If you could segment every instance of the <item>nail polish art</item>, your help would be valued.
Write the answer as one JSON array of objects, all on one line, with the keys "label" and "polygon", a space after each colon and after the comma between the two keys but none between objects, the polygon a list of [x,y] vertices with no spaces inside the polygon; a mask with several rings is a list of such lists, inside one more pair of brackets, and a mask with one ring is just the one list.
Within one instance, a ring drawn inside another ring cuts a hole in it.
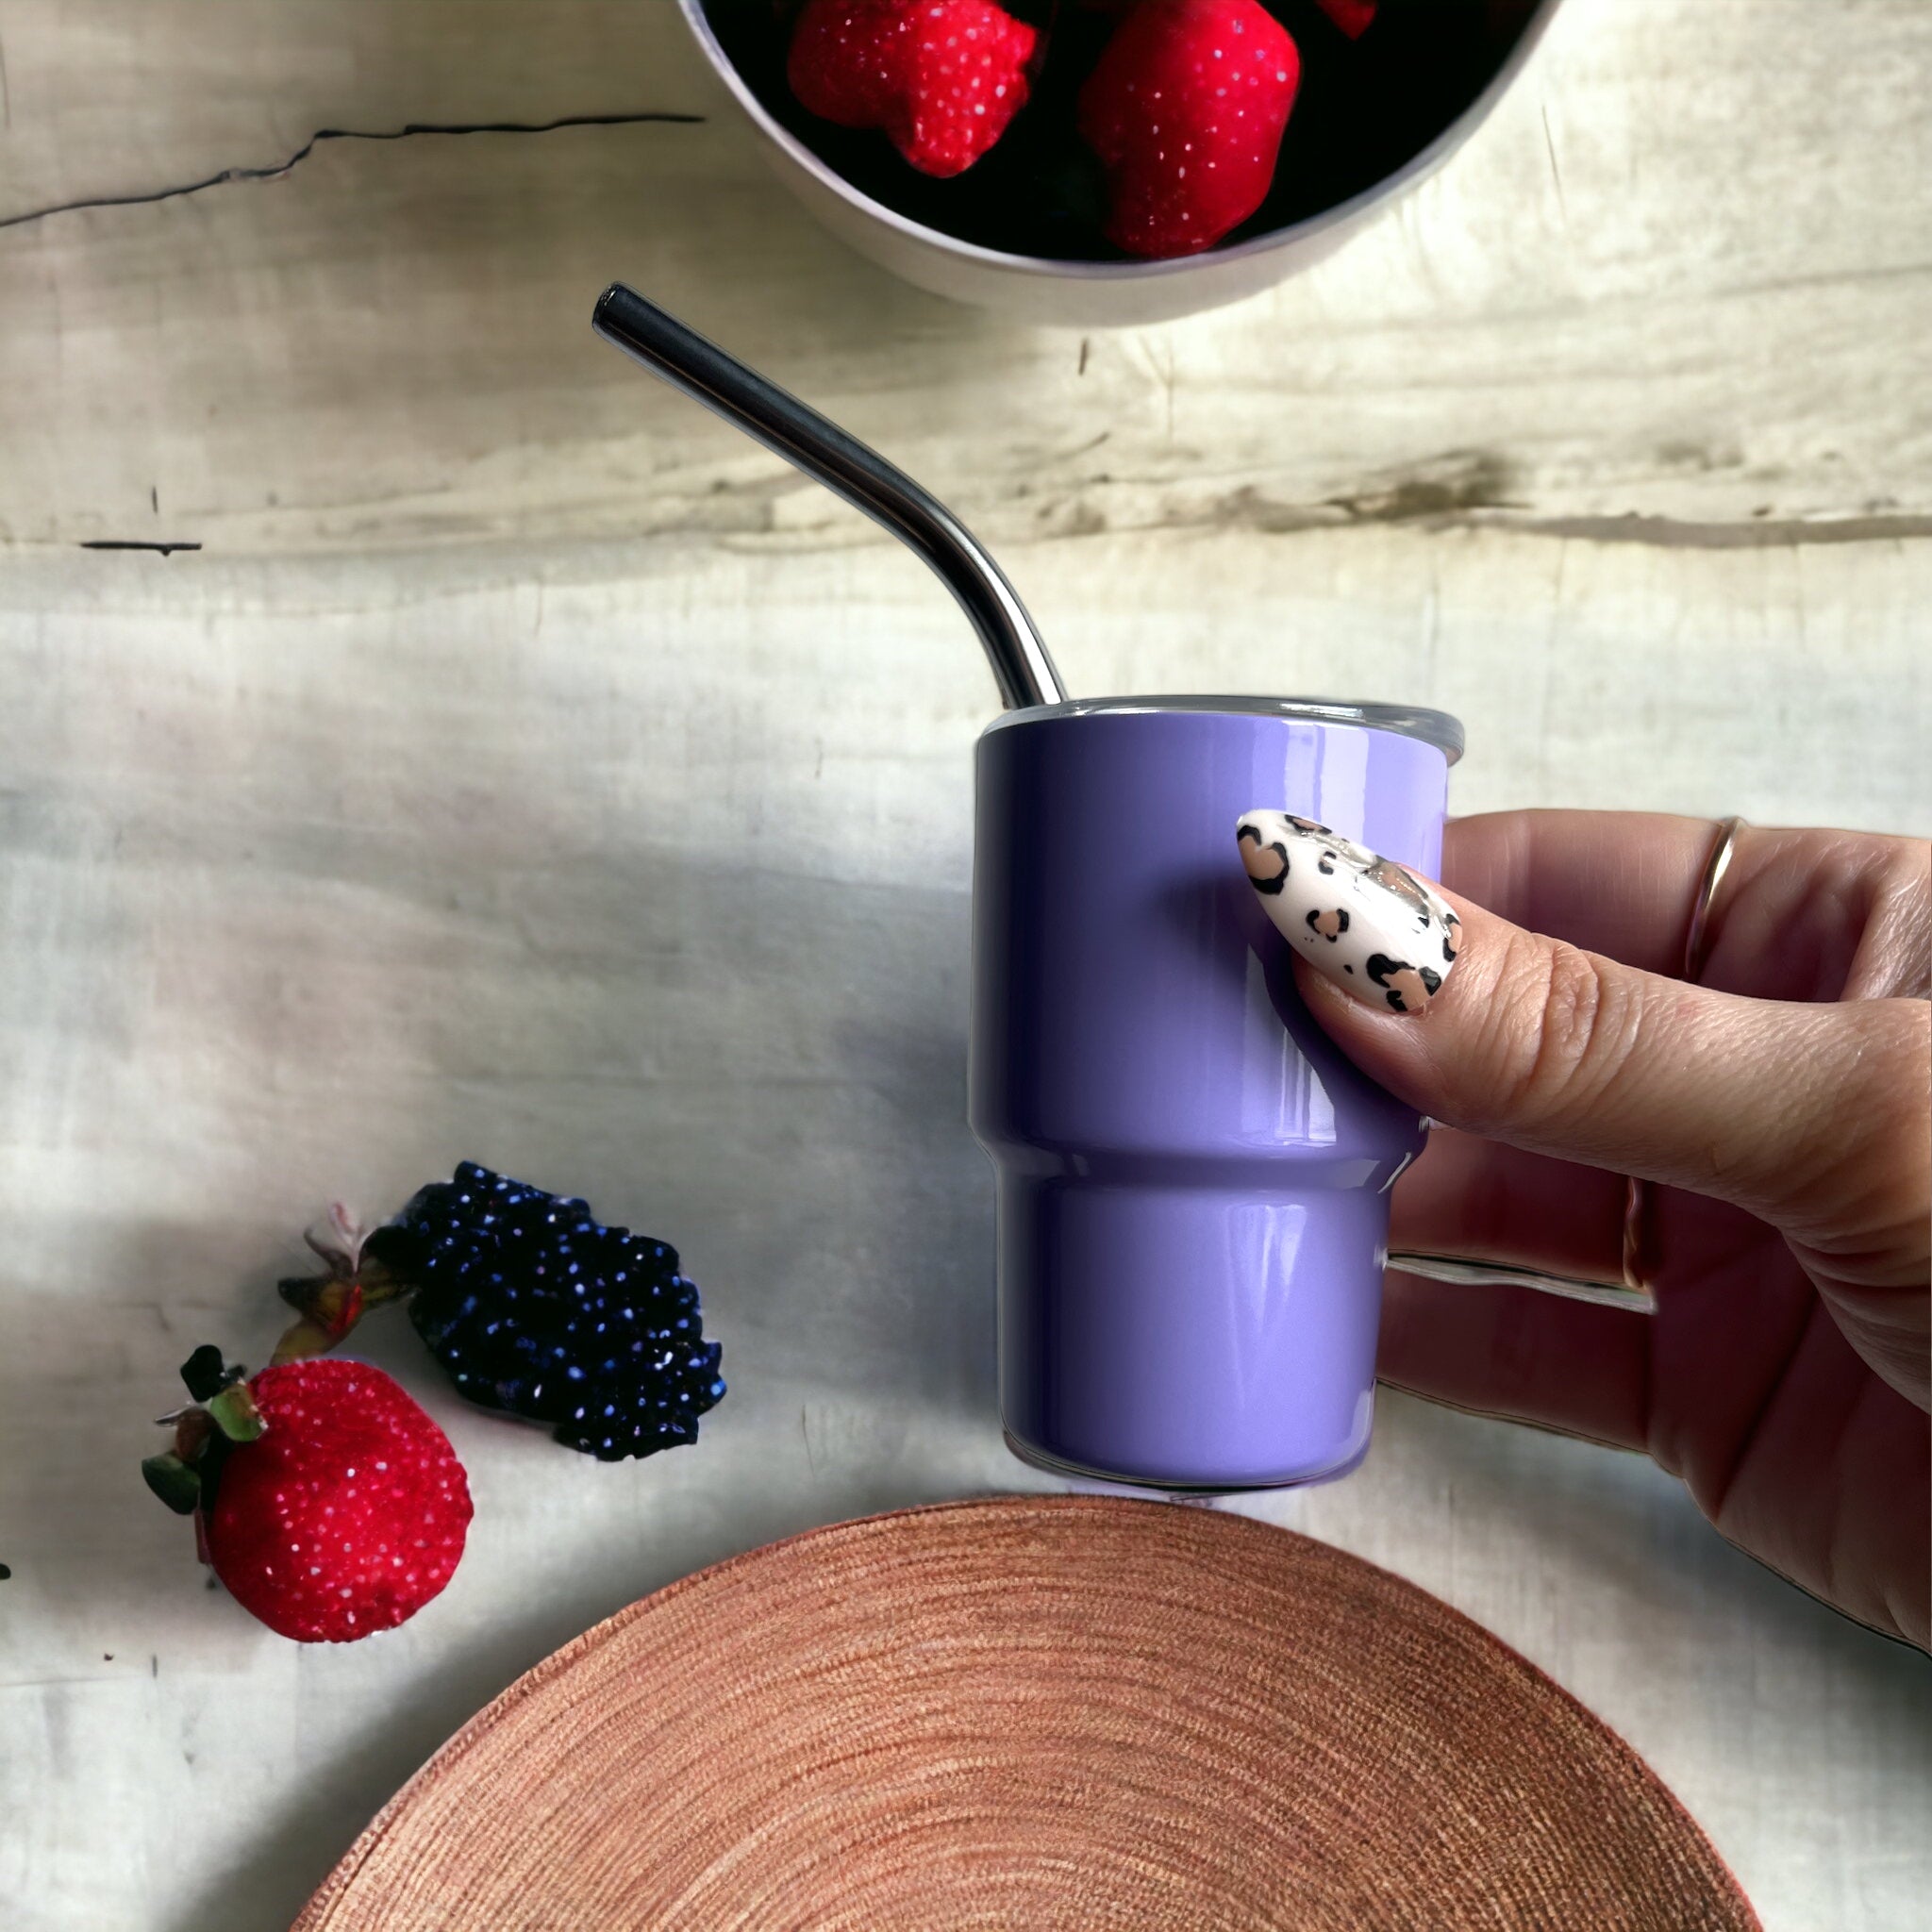
[{"label": "nail polish art", "polygon": [[1460,920],[1437,892],[1408,871],[1307,819],[1275,810],[1254,810],[1239,820],[1237,843],[1248,876],[1274,925],[1317,970],[1366,1005],[1404,1013],[1418,1011],[1441,989],[1460,945]]}]

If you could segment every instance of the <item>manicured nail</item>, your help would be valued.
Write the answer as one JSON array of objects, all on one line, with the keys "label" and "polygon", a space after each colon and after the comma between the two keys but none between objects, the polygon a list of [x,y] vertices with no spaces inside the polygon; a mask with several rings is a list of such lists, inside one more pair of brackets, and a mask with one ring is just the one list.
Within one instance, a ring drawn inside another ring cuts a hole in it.
[{"label": "manicured nail", "polygon": [[1455,962],[1460,943],[1460,921],[1435,891],[1411,873],[1311,821],[1274,809],[1246,813],[1238,824],[1238,844],[1248,877],[1275,926],[1319,972],[1365,1004],[1404,1013],[1417,1012],[1440,991]]}]

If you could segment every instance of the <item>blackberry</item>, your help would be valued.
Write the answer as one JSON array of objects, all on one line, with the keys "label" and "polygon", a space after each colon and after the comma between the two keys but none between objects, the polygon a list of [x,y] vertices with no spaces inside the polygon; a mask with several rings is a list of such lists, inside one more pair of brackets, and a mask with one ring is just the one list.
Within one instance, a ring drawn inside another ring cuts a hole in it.
[{"label": "blackberry", "polygon": [[409,1319],[463,1396],[475,1404],[548,1424],[558,1441],[606,1461],[640,1457],[697,1440],[698,1419],[724,1394],[719,1343],[704,1341],[697,1287],[680,1274],[678,1253],[666,1243],[594,1222],[584,1200],[556,1196],[466,1161],[449,1181],[425,1187],[389,1226],[371,1236],[365,1252],[416,1283],[408,1303]]}]

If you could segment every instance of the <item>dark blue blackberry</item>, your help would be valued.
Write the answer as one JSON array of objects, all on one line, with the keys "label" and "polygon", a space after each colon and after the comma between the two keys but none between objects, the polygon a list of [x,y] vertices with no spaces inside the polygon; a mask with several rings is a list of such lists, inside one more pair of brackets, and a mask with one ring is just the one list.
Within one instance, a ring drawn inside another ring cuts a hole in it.
[{"label": "dark blue blackberry", "polygon": [[412,1323],[467,1400],[549,1424],[557,1440],[606,1461],[642,1457],[697,1439],[699,1418],[724,1395],[719,1343],[704,1341],[697,1287],[679,1274],[676,1250],[660,1241],[594,1223],[585,1201],[559,1197],[465,1162],[451,1182],[427,1186],[368,1245],[387,1265],[417,1283],[408,1304]]}]

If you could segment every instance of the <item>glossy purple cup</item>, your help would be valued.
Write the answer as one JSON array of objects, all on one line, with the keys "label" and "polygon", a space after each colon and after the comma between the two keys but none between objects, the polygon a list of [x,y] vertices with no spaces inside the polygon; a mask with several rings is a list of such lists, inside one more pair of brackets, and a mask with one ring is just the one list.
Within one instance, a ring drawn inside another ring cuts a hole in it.
[{"label": "glossy purple cup", "polygon": [[1316,701],[1181,697],[1077,702],[1008,711],[977,743],[970,1120],[996,1172],[1000,1397],[1008,1444],[1030,1463],[1143,1487],[1216,1491],[1311,1482],[1344,1474],[1366,1453],[1373,1414],[1375,1344],[1391,1182],[1424,1144],[1424,1122],[1345,1060],[1307,1016],[1291,981],[1289,949],[1257,904],[1236,854],[1236,820],[1257,806],[1300,813],[1434,877],[1439,869],[1448,767],[1462,750],[1461,726],[1441,712]]}]

